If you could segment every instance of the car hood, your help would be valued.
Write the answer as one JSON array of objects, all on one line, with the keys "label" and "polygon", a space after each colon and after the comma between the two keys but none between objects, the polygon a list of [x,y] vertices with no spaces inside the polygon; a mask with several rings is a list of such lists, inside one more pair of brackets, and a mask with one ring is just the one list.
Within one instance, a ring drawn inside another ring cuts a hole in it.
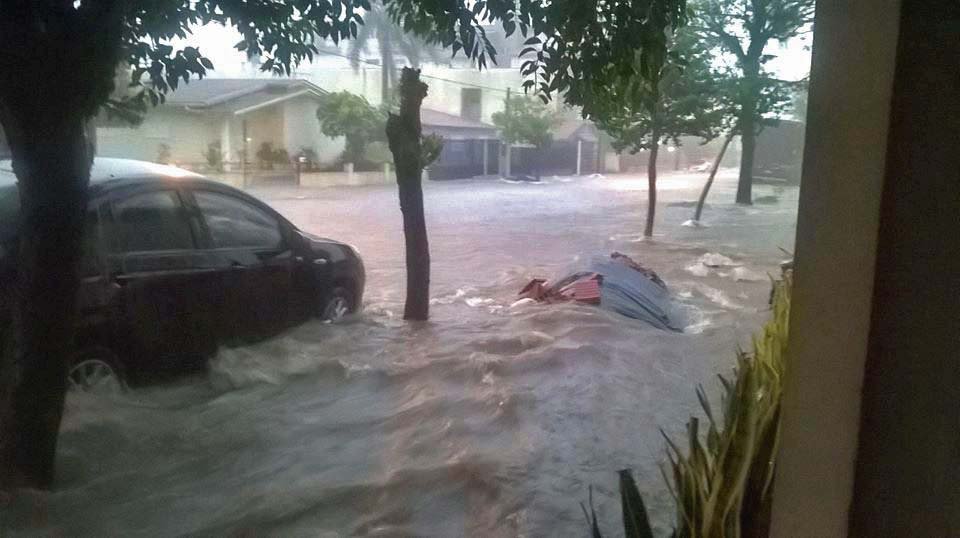
[{"label": "car hood", "polygon": [[349,245],[340,241],[316,235],[309,232],[298,230],[299,233],[304,237],[313,241],[337,245],[342,246],[349,247]]}]

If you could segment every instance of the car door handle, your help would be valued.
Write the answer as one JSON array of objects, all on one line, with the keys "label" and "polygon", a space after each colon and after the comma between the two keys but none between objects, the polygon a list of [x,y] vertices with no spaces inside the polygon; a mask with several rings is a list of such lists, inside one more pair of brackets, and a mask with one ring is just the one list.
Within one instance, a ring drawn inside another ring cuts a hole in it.
[{"label": "car door handle", "polygon": [[324,266],[328,265],[329,261],[327,259],[323,258],[317,258],[313,260],[313,264],[319,266]]},{"label": "car door handle", "polygon": [[235,261],[230,264],[230,269],[234,271],[239,271],[244,270],[248,267],[247,266],[239,262]]}]

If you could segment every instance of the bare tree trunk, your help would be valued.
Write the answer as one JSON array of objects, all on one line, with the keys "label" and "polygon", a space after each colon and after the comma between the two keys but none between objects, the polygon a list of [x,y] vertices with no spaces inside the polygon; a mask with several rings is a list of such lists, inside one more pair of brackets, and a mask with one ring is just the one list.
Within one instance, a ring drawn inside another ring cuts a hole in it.
[{"label": "bare tree trunk", "polygon": [[407,292],[404,313],[404,320],[427,320],[429,315],[430,256],[425,219],[421,178],[423,167],[420,110],[422,102],[427,94],[427,85],[420,81],[419,70],[404,67],[399,87],[400,97],[400,115],[391,114],[388,120],[386,130],[389,146],[394,157],[405,238],[407,279]]},{"label": "bare tree trunk", "polygon": [[[26,487],[49,489],[53,483],[56,446],[65,397],[67,362],[72,343],[77,291],[79,286],[78,267],[86,206],[86,195],[93,155],[86,136],[85,119],[73,111],[36,110],[34,114],[7,108],[0,112],[0,119],[9,137],[14,170],[18,178],[21,209],[16,291],[11,330],[12,342],[0,361],[0,489]],[[39,103],[42,108],[54,105]]]},{"label": "bare tree trunk", "polygon": [[659,150],[659,133],[654,129],[653,138],[653,142],[650,149],[650,153],[648,163],[648,207],[644,232],[644,237],[652,237],[653,233],[657,199],[656,183],[657,181],[657,161]]},{"label": "bare tree trunk", "polygon": [[752,205],[752,190],[753,170],[755,158],[756,140],[756,123],[757,97],[755,89],[758,83],[759,71],[759,65],[752,62],[744,67],[744,86],[741,90],[741,107],[739,121],[742,148],[741,161],[736,199],[737,204]]},{"label": "bare tree trunk", "polygon": [[724,157],[726,151],[734,135],[730,133],[725,138],[720,151],[714,162],[708,177],[707,181],[702,190],[698,200],[693,221],[699,221],[701,217],[703,208],[710,189],[713,183],[719,167]]}]

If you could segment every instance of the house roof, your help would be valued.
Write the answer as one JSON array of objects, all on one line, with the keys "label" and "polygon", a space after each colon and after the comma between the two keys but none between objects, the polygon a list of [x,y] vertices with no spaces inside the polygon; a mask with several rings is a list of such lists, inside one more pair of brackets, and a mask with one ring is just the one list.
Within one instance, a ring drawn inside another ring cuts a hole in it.
[{"label": "house roof", "polygon": [[580,119],[565,119],[558,124],[555,130],[555,135],[558,140],[570,140],[578,138],[585,141],[592,142],[598,140],[596,126],[591,122]]},{"label": "house roof", "polygon": [[303,79],[266,78],[242,79],[228,79],[206,78],[185,83],[166,97],[165,104],[169,106],[220,111],[230,111],[239,113],[268,104],[285,100],[300,95],[313,95],[318,97],[326,93],[323,89]]},{"label": "house roof", "polygon": [[452,129],[471,129],[496,130],[495,126],[479,121],[473,120],[431,109],[423,108],[421,111],[421,123],[426,126],[437,128],[438,127]]}]

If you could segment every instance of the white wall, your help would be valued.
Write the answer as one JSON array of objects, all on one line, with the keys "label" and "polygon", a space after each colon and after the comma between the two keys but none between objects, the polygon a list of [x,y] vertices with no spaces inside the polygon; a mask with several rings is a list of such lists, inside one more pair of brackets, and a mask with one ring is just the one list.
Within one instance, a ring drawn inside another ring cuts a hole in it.
[{"label": "white wall", "polygon": [[[422,68],[423,80],[429,85],[428,96],[422,106],[460,116],[461,108],[461,88],[482,86],[482,105],[483,121],[490,123],[492,113],[502,110],[507,88],[511,88],[514,95],[523,95],[522,80],[518,68],[495,68],[482,71],[469,67],[457,68],[425,64]],[[325,66],[296,73],[298,78],[304,78],[330,92],[347,91],[363,96],[374,105],[381,104],[381,71],[378,66],[364,65],[356,72],[351,67],[337,67]]]},{"label": "white wall", "polygon": [[129,158],[150,161],[157,161],[160,145],[166,144],[170,147],[171,162],[182,163],[197,163],[204,162],[203,152],[207,149],[207,144],[221,139],[223,116],[210,118],[210,116],[162,108],[150,110],[140,127],[97,127],[97,155],[105,157]]},{"label": "white wall", "polygon": [[318,103],[316,99],[306,96],[296,98],[286,101],[282,104],[282,111],[284,122],[284,139],[285,147],[291,155],[295,155],[304,147],[313,149],[321,162],[331,162],[336,160],[343,151],[345,143],[343,137],[332,139],[323,135],[316,114]]},{"label": "white wall", "polygon": [[331,139],[321,134],[320,126],[315,114],[317,103],[316,99],[305,96],[239,116],[232,113],[192,113],[181,110],[159,108],[149,111],[143,123],[138,127],[97,127],[97,151],[99,156],[154,161],[158,159],[160,144],[167,144],[170,148],[172,163],[197,165],[205,163],[204,153],[211,142],[220,141],[224,160],[228,162],[239,162],[243,146],[243,120],[247,123],[248,150],[253,160],[262,142],[269,142],[277,149],[283,147],[293,156],[303,147],[310,147],[316,152],[321,162],[332,162],[338,158],[344,147],[344,138]]}]

